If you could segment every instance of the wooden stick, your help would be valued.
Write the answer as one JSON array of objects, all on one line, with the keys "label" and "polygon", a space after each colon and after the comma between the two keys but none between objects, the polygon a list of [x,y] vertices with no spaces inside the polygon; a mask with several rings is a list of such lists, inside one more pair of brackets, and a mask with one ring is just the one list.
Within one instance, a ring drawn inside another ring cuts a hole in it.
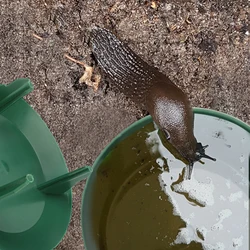
[{"label": "wooden stick", "polygon": [[43,40],[43,38],[34,33],[32,35],[36,38],[40,40]]},{"label": "wooden stick", "polygon": [[87,65],[83,62],[79,61],[73,58],[66,54],[64,54],[65,57],[71,61],[81,65],[85,67],[86,69]]}]

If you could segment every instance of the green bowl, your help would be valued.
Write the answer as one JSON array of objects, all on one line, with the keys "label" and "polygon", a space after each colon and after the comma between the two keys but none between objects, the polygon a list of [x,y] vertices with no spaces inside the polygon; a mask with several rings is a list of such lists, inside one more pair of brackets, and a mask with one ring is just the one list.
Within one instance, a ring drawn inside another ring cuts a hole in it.
[{"label": "green bowl", "polygon": [[[206,164],[204,165],[196,163],[194,167],[194,176],[209,176],[216,181],[219,188],[225,188],[223,182],[231,179],[232,183],[235,181],[237,185],[241,186],[241,177],[247,180],[244,184],[243,196],[248,198],[244,211],[237,211],[234,222],[237,229],[237,215],[242,214],[239,223],[243,221],[243,225],[248,219],[247,207],[249,196],[248,191],[249,175],[250,135],[250,127],[241,121],[229,115],[208,109],[194,108],[195,118],[195,134],[198,140],[204,144],[208,144],[209,146],[206,151],[208,155],[216,158],[217,162],[212,162],[208,160],[204,160]],[[82,232],[86,250],[110,249],[104,243],[107,236],[106,229],[107,217],[109,213],[109,208],[107,204],[111,204],[116,197],[112,194],[114,187],[117,189],[125,184],[125,179],[118,179],[119,172],[117,169],[117,179],[110,177],[107,173],[103,173],[100,167],[105,159],[110,156],[113,150],[120,145],[132,134],[139,131],[144,127],[152,123],[152,118],[148,116],[134,123],[123,131],[115,138],[111,142],[102,152],[93,164],[93,171],[91,175],[87,180],[82,199]],[[175,161],[174,165],[173,169],[176,169],[179,174],[183,167],[183,163],[175,160],[173,156],[168,155],[169,161]],[[130,249],[143,249],[154,250],[141,245],[141,246],[127,242]],[[130,156],[121,153],[120,161],[126,162],[129,166]],[[113,236],[119,238],[122,234],[123,229],[117,228]],[[248,235],[242,242],[244,249],[248,249]],[[132,174],[135,170],[132,163],[131,168],[125,169]],[[221,237],[226,241],[230,234],[222,234]],[[230,238],[228,245],[225,249],[229,249],[232,243]],[[171,194],[173,199],[178,201],[178,197]],[[143,231],[143,228],[138,228],[138,232]],[[131,147],[136,146],[131,141]],[[126,237],[122,237],[122,240],[126,241]],[[218,199],[217,204],[222,204]],[[247,223],[242,228],[247,228]],[[155,213],[158,213],[156,208]],[[232,192],[234,186],[232,185]],[[208,217],[210,212],[208,210]],[[126,174],[125,172],[120,175]],[[115,182],[119,183],[113,184]]]},{"label": "green bowl", "polygon": [[51,133],[41,118],[21,97],[30,92],[33,88],[29,80],[25,79],[20,79],[15,81],[7,86],[0,85],[0,162],[0,205],[1,209],[0,224],[0,250],[7,250],[21,249],[26,250],[46,250],[53,249],[62,239],[67,230],[71,215],[72,205],[72,196],[70,190],[61,195],[47,195],[37,189],[37,186],[57,177],[69,173],[60,149]]}]

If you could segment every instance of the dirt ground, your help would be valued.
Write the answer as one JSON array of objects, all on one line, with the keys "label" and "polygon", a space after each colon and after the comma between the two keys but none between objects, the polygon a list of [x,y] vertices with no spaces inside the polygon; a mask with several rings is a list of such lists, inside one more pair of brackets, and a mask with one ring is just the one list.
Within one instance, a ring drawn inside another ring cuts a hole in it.
[{"label": "dirt ground", "polygon": [[[250,26],[250,1],[244,0],[182,0],[154,1],[132,0],[1,0],[0,4],[0,35],[1,39],[0,58],[0,83],[8,83],[19,77],[29,77],[36,88],[26,99],[43,118],[53,133],[61,148],[70,170],[86,165],[91,165],[104,147],[123,129],[143,115],[131,102],[118,93],[114,93],[110,84],[103,75],[101,88],[96,92],[90,88],[77,82],[85,70],[81,67],[64,58],[65,53],[90,65],[95,63],[91,55],[91,50],[88,44],[90,28],[96,25],[109,28],[128,43],[130,47],[150,63],[166,74],[189,95],[193,106],[210,108],[231,114],[250,124]],[[85,248],[81,237],[80,216],[81,193],[84,187],[84,182],[74,188],[73,216],[67,234],[56,249],[80,250]]]}]

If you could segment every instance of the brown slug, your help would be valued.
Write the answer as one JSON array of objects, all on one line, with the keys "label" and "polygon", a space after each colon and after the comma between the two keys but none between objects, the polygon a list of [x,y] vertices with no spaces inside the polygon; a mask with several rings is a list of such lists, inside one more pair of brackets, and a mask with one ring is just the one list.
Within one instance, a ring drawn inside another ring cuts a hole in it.
[{"label": "brown slug", "polygon": [[148,111],[157,125],[162,130],[169,141],[182,157],[188,161],[187,178],[190,179],[194,162],[199,160],[203,157],[215,160],[205,154],[205,148],[199,142],[198,144],[193,132],[194,124],[194,116],[188,99],[185,93],[179,88],[166,76],[155,68],[149,65],[137,55],[125,44],[119,40],[110,32],[104,28],[94,27],[91,33],[91,43],[94,56],[101,67],[108,77],[118,90],[124,94],[140,107]]}]

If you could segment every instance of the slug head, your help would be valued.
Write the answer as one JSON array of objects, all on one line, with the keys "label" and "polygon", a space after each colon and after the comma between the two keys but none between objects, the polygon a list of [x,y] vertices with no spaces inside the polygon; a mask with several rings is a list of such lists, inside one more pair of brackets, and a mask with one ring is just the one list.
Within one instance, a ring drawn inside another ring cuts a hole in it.
[{"label": "slug head", "polygon": [[165,137],[184,159],[185,159],[190,163],[196,161],[197,156],[196,154],[197,146],[197,142],[194,136],[193,131],[193,113],[191,109],[189,109],[189,104],[183,96],[184,99],[180,100],[174,99],[170,99],[168,95],[168,98],[163,96],[158,98],[155,102],[155,107],[154,111],[152,115],[154,120],[162,131]]},{"label": "slug head", "polygon": [[185,95],[182,91],[176,89],[173,96],[170,91],[167,95],[158,96],[158,97],[155,101],[154,109],[152,115],[155,121],[163,133],[165,137],[171,144],[180,155],[186,160],[189,167],[188,174],[189,178],[190,178],[194,162],[198,161],[202,158],[206,158],[211,160],[215,160],[215,159],[205,154],[205,149],[208,146],[202,146],[202,144],[197,142],[193,132],[194,121],[194,117],[193,112]]},{"label": "slug head", "polygon": [[209,146],[207,145],[203,146],[201,143],[197,143],[196,148],[196,161],[198,161],[203,158],[209,159],[213,161],[216,161],[216,159],[209,156],[205,154],[205,149]]}]

